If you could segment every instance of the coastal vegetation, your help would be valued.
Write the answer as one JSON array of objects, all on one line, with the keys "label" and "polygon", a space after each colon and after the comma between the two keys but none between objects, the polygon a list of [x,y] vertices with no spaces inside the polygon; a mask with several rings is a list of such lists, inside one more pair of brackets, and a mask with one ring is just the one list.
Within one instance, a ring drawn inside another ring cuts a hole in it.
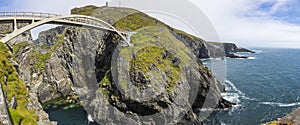
[{"label": "coastal vegetation", "polygon": [[35,109],[28,109],[28,105],[30,100],[29,98],[28,91],[24,83],[19,77],[16,68],[10,63],[9,59],[12,59],[13,57],[9,52],[4,43],[0,43],[0,72],[0,80],[4,94],[4,95],[8,101],[9,102],[11,102],[13,98],[17,98],[16,99],[17,106],[15,108],[11,107],[8,110],[13,123],[13,124],[18,125],[16,124],[27,125],[37,125],[37,121],[39,118],[35,113]]}]

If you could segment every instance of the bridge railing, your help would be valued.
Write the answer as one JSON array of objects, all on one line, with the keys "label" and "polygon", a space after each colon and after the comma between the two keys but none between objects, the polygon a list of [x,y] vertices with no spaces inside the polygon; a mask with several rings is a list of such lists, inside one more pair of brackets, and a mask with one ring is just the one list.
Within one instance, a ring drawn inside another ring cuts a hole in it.
[{"label": "bridge railing", "polygon": [[61,15],[55,14],[46,13],[30,12],[0,12],[0,18],[16,17],[20,17],[35,18],[49,18],[58,16],[62,16]]}]

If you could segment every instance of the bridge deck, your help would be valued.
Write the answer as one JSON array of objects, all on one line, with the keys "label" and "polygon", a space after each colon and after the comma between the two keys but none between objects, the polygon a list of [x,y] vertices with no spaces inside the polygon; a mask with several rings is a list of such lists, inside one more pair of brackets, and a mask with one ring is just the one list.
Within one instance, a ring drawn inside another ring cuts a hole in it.
[{"label": "bridge deck", "polygon": [[62,16],[61,15],[55,14],[46,13],[32,12],[0,12],[0,18],[5,17],[3,18],[14,17],[21,17],[36,18],[50,18],[58,16]]},{"label": "bridge deck", "polygon": [[[14,27],[14,32],[5,36],[5,37],[0,40],[1,41],[5,43],[24,32],[41,25],[46,24],[56,24],[71,25],[88,27],[98,29],[106,30],[110,31],[115,32],[120,36],[121,36],[124,41],[129,45],[131,45],[129,40],[131,39],[125,37],[124,35],[130,36],[128,32],[120,31],[115,28],[110,24],[104,21],[94,17],[81,15],[75,15],[63,16],[56,14],[45,13],[27,12],[0,12],[0,22],[7,21],[13,21]],[[31,21],[31,24],[28,25],[20,29],[17,28],[17,23],[24,21]]]}]

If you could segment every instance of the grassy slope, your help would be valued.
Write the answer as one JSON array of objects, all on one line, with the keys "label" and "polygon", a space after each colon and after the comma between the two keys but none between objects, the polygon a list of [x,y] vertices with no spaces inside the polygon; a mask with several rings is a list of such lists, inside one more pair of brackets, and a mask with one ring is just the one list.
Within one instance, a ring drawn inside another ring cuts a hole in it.
[{"label": "grassy slope", "polygon": [[[14,96],[17,98],[18,105],[17,109],[13,109],[9,108],[9,110],[13,123],[16,124],[20,123],[23,125],[33,125],[37,124],[38,116],[36,115],[34,110],[28,110],[27,108],[28,100],[28,92],[26,87],[22,80],[19,79],[17,74],[15,70],[12,65],[8,62],[8,58],[13,58],[13,56],[6,53],[8,51],[5,47],[5,45],[1,44],[0,52],[1,54],[0,58],[1,62],[3,62],[1,66],[0,65],[1,75],[0,73],[1,78],[8,75],[8,81],[7,86],[3,87],[3,90],[9,92],[5,95],[9,102]],[[39,51],[33,50],[30,54],[31,61],[35,63],[30,67],[33,68],[36,72],[39,71],[43,71],[45,67],[46,61],[50,59],[52,53],[56,51],[56,50],[61,44],[63,40],[65,31],[64,33],[59,35],[56,37],[57,41],[57,43],[49,49],[47,53],[45,54],[40,53]],[[29,44],[26,42],[22,42],[13,46],[12,47],[14,53],[17,53],[25,47],[30,46],[34,47],[35,46]],[[8,72],[3,72],[3,71],[7,71]]]},{"label": "grassy slope", "polygon": [[[20,79],[19,78],[15,68],[14,67],[9,61],[8,59],[14,57],[7,52],[9,51],[4,44],[0,43],[0,72],[0,81],[2,85],[5,96],[10,102],[13,97],[16,97],[18,105],[16,109],[9,108],[9,112],[12,119],[13,124],[17,124],[21,123],[23,125],[36,125],[39,118],[38,117],[35,113],[35,110],[30,110],[27,108],[28,104],[28,92],[26,87],[22,80]],[[5,86],[4,79],[5,75],[7,78],[7,83]]]},{"label": "grassy slope", "polygon": [[33,51],[30,56],[31,62],[32,60],[35,64],[30,68],[33,68],[36,72],[41,71],[43,71],[45,68],[46,61],[50,59],[52,53],[54,53],[61,45],[63,41],[65,34],[65,30],[62,34],[58,34],[58,36],[56,38],[57,42],[50,48],[46,54],[41,53],[41,52],[34,50]]},{"label": "grassy slope", "polygon": [[[118,29],[122,31],[126,30],[130,31],[139,32],[138,34],[132,36],[131,42],[135,45],[138,45],[132,47],[131,50],[125,49],[122,50],[124,55],[132,55],[130,54],[125,54],[130,51],[141,49],[145,51],[140,51],[136,53],[139,60],[131,60],[130,62],[131,66],[131,70],[135,69],[136,70],[141,70],[146,74],[151,71],[148,66],[149,64],[153,64],[161,69],[166,72],[170,72],[170,77],[166,78],[169,83],[168,88],[169,92],[176,84],[178,79],[180,78],[180,68],[178,67],[170,66],[171,58],[163,60],[160,60],[164,63],[160,64],[154,59],[160,58],[163,50],[167,48],[168,45],[175,46],[179,42],[168,30],[170,27],[163,23],[141,12],[134,10],[126,8],[103,8],[97,10],[97,12],[92,13],[89,11],[93,11],[94,7],[89,6],[82,9],[76,9],[71,13],[89,15],[95,16],[101,19],[106,20],[107,14],[111,19],[115,20],[114,26]],[[102,85],[104,84],[110,86],[110,79],[109,77],[110,71],[107,71],[106,75],[100,83]],[[172,29],[179,34],[185,35],[195,40],[204,41],[201,39],[195,37],[184,32],[179,30]],[[165,41],[165,47],[163,48],[156,46],[153,42],[158,40]],[[177,56],[184,60],[184,53],[180,53],[178,50]],[[150,43],[151,47],[141,48],[146,43]],[[158,33],[161,27],[165,33]],[[103,89],[102,91],[104,95],[108,92]],[[128,15],[125,17],[120,19],[117,17],[123,17],[121,16]],[[100,14],[98,16],[98,10],[100,10]],[[182,46],[181,44],[176,46]],[[105,12],[101,11],[105,10]],[[123,87],[126,88],[126,86]]]},{"label": "grassy slope", "polygon": [[[71,13],[74,14],[93,16],[108,22],[109,21],[113,20],[112,23],[116,28],[122,31],[127,30],[134,31],[141,28],[149,26],[158,26],[167,28],[171,28],[171,27],[160,21],[148,15],[137,10],[136,10],[129,8],[108,7],[107,7],[85,6],[87,7],[77,8],[73,9]],[[177,29],[172,28],[176,33],[181,34],[187,36],[192,39],[195,40],[202,42],[204,41],[203,39],[196,37],[185,32]]]},{"label": "grassy slope", "polygon": [[[182,65],[188,63],[183,61],[189,59],[185,58],[185,51],[179,49],[184,45],[175,45],[181,42],[176,39],[168,30],[171,29],[178,34],[184,35],[192,39],[201,42],[205,41],[180,30],[174,29],[160,21],[155,19],[156,18],[151,17],[146,14],[133,9],[126,8],[108,7],[104,7],[98,8],[94,6],[85,6],[87,7],[73,9],[71,14],[78,14],[92,16],[99,18],[106,21],[109,20],[113,20],[112,22],[113,26],[122,31],[127,31],[138,32],[137,34],[132,36],[131,43],[138,46],[131,47],[131,50],[127,49],[122,50],[124,55],[132,55],[130,54],[125,54],[130,51],[144,49],[145,51],[136,53],[139,58],[138,60],[131,60],[131,68],[135,68],[135,70],[140,70],[145,73],[149,72],[148,64],[154,64],[160,68],[167,71],[167,67],[169,71],[170,69],[172,79],[168,78],[169,85],[168,90],[170,90],[176,83],[180,76],[180,68],[176,67],[169,67],[171,59],[164,60],[162,64],[158,64],[157,61],[152,61],[156,58],[159,58],[161,53],[160,53],[162,49],[167,49],[168,46],[174,48],[174,46],[180,47],[175,49],[177,55],[175,55],[183,60]],[[110,78],[109,76],[110,72],[108,69],[107,74],[100,83],[102,85],[104,84],[110,86]],[[161,41],[165,41],[163,48],[158,47],[154,42],[158,40]],[[150,47],[142,46],[146,43],[149,43]],[[165,33],[160,33],[159,30],[164,30]],[[108,93],[104,90],[101,91],[105,94]],[[145,47],[147,48],[140,48]]]}]

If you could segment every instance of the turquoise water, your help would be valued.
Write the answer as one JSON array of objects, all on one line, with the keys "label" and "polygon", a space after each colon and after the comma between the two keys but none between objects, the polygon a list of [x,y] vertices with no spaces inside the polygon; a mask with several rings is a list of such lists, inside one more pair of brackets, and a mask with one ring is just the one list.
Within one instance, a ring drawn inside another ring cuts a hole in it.
[{"label": "turquoise water", "polygon": [[256,54],[250,54],[240,53],[244,55],[252,56],[250,59],[227,59],[227,67],[226,82],[225,82],[227,93],[222,96],[239,104],[233,108],[227,110],[217,111],[209,118],[210,124],[216,125],[220,124],[233,125],[255,125],[273,120],[289,113],[294,109],[300,106],[300,49],[259,49]]},{"label": "turquoise water", "polygon": [[57,121],[58,123],[58,125],[99,125],[95,123],[92,123],[88,124],[87,114],[84,109],[85,108],[79,107],[76,108],[68,109],[66,110],[60,109],[48,111],[47,112],[49,115],[49,119],[52,121]]}]

